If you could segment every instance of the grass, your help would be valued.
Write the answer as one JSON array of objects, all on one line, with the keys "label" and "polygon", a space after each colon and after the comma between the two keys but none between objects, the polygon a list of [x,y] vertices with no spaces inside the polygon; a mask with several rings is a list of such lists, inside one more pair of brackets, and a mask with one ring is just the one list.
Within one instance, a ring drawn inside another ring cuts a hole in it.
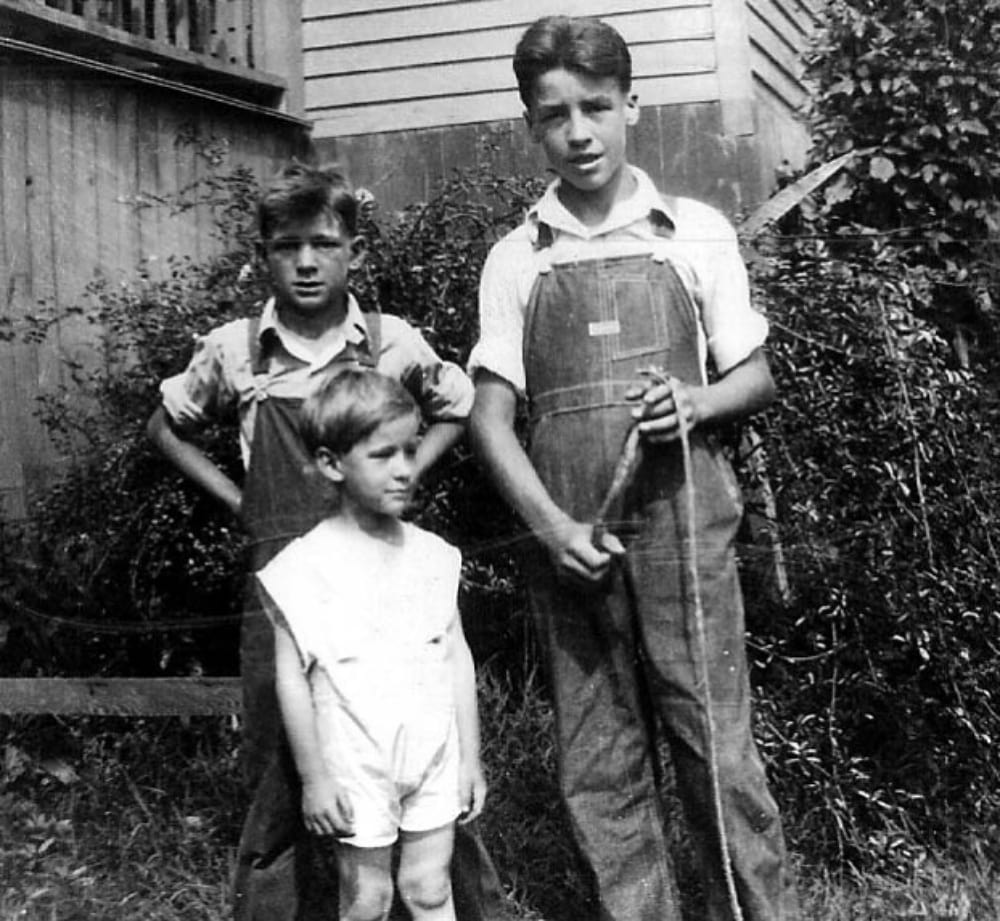
[{"label": "grass", "polygon": [[[21,718],[4,720],[0,793],[0,918],[4,921],[218,921],[228,917],[227,890],[245,800],[237,763],[238,731],[231,720],[222,719]],[[592,916],[586,879],[580,868],[558,799],[551,739],[551,711],[532,673],[517,687],[486,672],[481,681],[485,756],[492,791],[482,831],[510,893],[515,916],[523,921],[575,921]],[[804,866],[800,872],[804,919],[812,921],[916,921],[992,921],[1000,916],[1000,874],[989,859],[972,846],[960,857],[925,857],[888,872],[864,875]],[[682,838],[672,842],[682,864],[682,886],[693,889]]]}]

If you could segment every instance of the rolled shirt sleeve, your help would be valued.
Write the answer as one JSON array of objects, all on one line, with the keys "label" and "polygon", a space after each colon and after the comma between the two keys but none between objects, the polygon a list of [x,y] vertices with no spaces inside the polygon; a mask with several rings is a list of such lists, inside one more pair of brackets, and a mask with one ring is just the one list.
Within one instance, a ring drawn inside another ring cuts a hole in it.
[{"label": "rolled shirt sleeve", "polygon": [[217,330],[196,338],[193,354],[186,369],[181,373],[165,379],[160,383],[160,393],[163,407],[172,421],[182,427],[197,426],[205,423],[209,418],[217,415],[226,407],[232,404],[235,395],[227,385],[223,366],[222,347]]},{"label": "rolled shirt sleeve", "polygon": [[486,370],[506,380],[520,393],[524,393],[526,384],[523,360],[523,341],[525,308],[535,276],[531,244],[524,233],[516,231],[497,243],[491,250],[484,265],[479,288],[480,336],[468,359],[469,374],[474,377],[478,369]]},{"label": "rolled shirt sleeve", "polygon": [[747,271],[739,249],[736,233],[729,221],[720,213],[700,203],[690,202],[695,211],[701,238],[690,245],[690,258],[695,278],[696,296],[707,341],[707,347],[718,371],[724,373],[739,364],[764,343],[768,334],[768,323],[765,317],[752,307]]},{"label": "rolled shirt sleeve", "polygon": [[414,396],[427,422],[464,421],[470,414],[474,396],[472,382],[466,373],[456,364],[442,360],[419,332],[399,317],[387,314],[382,316],[383,332],[383,347],[378,366],[380,372],[398,378]]}]

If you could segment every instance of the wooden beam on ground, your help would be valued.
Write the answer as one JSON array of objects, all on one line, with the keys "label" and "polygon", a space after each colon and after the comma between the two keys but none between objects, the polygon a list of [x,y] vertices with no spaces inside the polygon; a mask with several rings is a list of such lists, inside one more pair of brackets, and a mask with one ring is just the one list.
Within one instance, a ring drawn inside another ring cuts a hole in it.
[{"label": "wooden beam on ground", "polygon": [[0,678],[0,714],[112,715],[119,716],[171,716],[226,715],[239,713],[241,708],[240,678]]}]

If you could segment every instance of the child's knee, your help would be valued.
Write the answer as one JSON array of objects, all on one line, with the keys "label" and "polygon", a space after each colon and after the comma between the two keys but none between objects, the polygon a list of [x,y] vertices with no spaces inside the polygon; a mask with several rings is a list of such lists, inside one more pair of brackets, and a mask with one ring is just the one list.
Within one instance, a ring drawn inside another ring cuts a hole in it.
[{"label": "child's knee", "polygon": [[398,880],[398,884],[401,897],[408,908],[426,912],[440,908],[448,903],[451,898],[451,883],[447,865],[432,869],[425,867],[408,869],[401,866]]},{"label": "child's knee", "polygon": [[340,905],[341,909],[340,916],[343,921],[382,921],[387,915],[391,907],[393,895],[392,879],[388,875],[382,876],[367,876],[346,881],[341,877]]}]

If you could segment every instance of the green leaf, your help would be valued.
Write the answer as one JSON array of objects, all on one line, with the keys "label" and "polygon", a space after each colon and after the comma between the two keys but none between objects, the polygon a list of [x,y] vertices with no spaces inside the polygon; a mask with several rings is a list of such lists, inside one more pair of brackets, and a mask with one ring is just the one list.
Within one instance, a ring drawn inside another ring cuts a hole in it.
[{"label": "green leaf", "polygon": [[989,136],[990,132],[982,122],[978,119],[964,119],[958,122],[959,129],[966,133],[975,134],[983,136]]},{"label": "green leaf", "polygon": [[896,168],[892,161],[885,157],[881,156],[874,156],[870,162],[869,167],[870,174],[873,178],[882,182],[886,182],[892,178],[896,173]]}]

